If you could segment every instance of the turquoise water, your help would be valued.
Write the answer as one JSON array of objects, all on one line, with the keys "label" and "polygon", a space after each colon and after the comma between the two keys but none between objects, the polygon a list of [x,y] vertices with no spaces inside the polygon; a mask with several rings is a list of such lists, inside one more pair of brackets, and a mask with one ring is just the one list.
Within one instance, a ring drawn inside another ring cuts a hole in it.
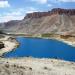
[{"label": "turquoise water", "polygon": [[4,55],[6,57],[25,57],[26,55],[26,57],[30,56],[40,58],[57,58],[71,61],[75,61],[75,47],[73,47],[71,46],[56,40],[47,39],[43,39],[31,38],[27,38],[20,37],[16,38],[20,44],[20,46],[13,51],[10,52]]}]

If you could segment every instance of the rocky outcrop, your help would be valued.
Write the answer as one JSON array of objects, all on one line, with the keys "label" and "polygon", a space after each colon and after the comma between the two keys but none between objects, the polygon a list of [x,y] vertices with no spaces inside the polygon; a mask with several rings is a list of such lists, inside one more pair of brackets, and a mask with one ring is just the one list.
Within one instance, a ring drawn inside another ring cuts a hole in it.
[{"label": "rocky outcrop", "polygon": [[4,48],[4,46],[3,42],[0,42],[0,49],[3,48]]},{"label": "rocky outcrop", "polygon": [[29,13],[24,17],[27,18],[37,18],[45,16],[49,16],[53,14],[62,14],[71,15],[75,15],[75,9],[66,9],[56,8],[54,9],[50,10],[52,11],[44,12],[39,12]]}]

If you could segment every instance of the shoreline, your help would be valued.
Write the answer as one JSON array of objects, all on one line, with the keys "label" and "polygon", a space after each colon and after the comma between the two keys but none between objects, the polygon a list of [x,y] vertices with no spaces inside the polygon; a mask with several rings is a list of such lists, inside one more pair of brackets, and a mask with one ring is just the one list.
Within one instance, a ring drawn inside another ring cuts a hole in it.
[{"label": "shoreline", "polygon": [[13,39],[9,36],[5,36],[5,38],[1,39],[0,40],[0,41],[4,43],[4,48],[1,48],[0,51],[0,56],[4,56],[2,55],[4,54],[11,51],[12,51],[15,47],[16,49],[19,44],[17,40],[15,39]]},{"label": "shoreline", "polygon": [[52,39],[50,40],[56,40],[67,44],[73,47],[75,47],[75,41],[68,40],[58,37],[32,37],[24,36],[20,36],[18,37],[30,38],[43,39],[50,39],[48,40]]},{"label": "shoreline", "polygon": [[[15,48],[17,48],[18,45],[19,45],[19,42],[16,40],[16,38],[12,39],[13,37],[12,36],[5,36],[5,38],[1,38],[0,41],[3,42],[5,47],[4,48],[0,49],[0,56],[4,55],[5,53],[9,52],[15,49]],[[56,39],[55,37],[26,37],[26,38],[37,38],[37,39],[52,39],[52,40],[56,40],[65,43],[73,47],[75,47],[75,42],[74,41],[69,41],[61,38],[63,38],[57,37]],[[22,37],[22,36],[19,36],[19,37]],[[25,36],[24,36],[25,37]]]},{"label": "shoreline", "polygon": [[[7,35],[11,35],[11,36],[26,37],[26,38],[39,38],[39,39],[54,39],[54,40],[60,41],[60,42],[66,43],[66,44],[71,45],[72,47],[75,47],[75,36],[73,36],[71,37],[71,36],[69,36],[69,39],[67,38],[67,39],[61,38],[61,35],[60,34],[49,34],[49,36],[48,37],[42,36],[42,34],[39,34],[39,35],[29,35],[29,36],[28,35],[24,35],[24,34],[7,34]],[[65,35],[65,38],[67,35]],[[63,34],[62,36],[64,36]],[[67,40],[68,39],[68,40]]]},{"label": "shoreline", "polygon": [[[73,41],[71,40],[64,39],[59,37],[30,37],[30,38],[40,38],[40,39],[52,39],[52,40],[56,40],[67,44],[73,47],[75,47],[75,40]],[[75,39],[75,38],[74,39]]]},{"label": "shoreline", "polygon": [[[0,75],[4,75],[2,74],[7,75],[75,75],[75,62],[71,61],[67,61],[59,59],[49,58],[41,58],[27,57],[20,57],[16,58],[18,57],[14,58],[15,57],[11,58],[4,58],[0,57]],[[1,56],[5,53],[12,51],[13,51],[13,49],[17,47],[19,44],[19,42],[14,38],[13,40],[13,38],[9,36],[5,36],[5,38],[1,39],[0,40],[1,41],[5,44],[5,48],[2,48],[0,51],[1,51],[0,54]],[[57,40],[63,42],[64,42],[64,41],[60,39],[60,40],[56,38],[40,38],[43,39],[52,39]]]},{"label": "shoreline", "polygon": [[73,46],[71,47],[75,47],[75,42],[74,41],[70,41],[60,38],[43,38],[46,39],[52,39],[65,43],[68,45]]}]

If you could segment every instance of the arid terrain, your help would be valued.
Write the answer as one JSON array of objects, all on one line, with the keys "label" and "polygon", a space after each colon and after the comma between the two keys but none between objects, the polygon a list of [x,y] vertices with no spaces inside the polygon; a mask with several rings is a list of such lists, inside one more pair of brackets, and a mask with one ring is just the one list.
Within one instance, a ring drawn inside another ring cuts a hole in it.
[{"label": "arid terrain", "polygon": [[16,41],[17,40],[12,37],[3,35],[0,35],[0,36],[4,36],[0,38],[0,42],[1,42],[0,46],[3,46],[1,47],[0,48],[0,55],[1,57],[4,53],[12,51],[12,49],[16,48],[16,47],[20,44]]},{"label": "arid terrain", "polygon": [[[5,36],[0,38],[0,56],[2,56],[5,53],[10,51],[18,46],[20,44],[12,37],[9,36],[16,35],[21,35],[19,36],[23,35],[23,37],[31,37],[35,38],[52,39],[56,39],[56,40],[64,42],[70,45],[75,47],[75,9],[67,9],[55,8],[50,11],[46,12],[38,12],[30,13],[25,16],[23,20],[13,20],[8,22],[0,23],[0,30],[1,28],[0,33],[2,34],[6,34]],[[60,60],[61,59],[41,58],[26,57],[18,58],[3,58],[1,57],[0,60],[0,75],[75,75],[75,62]]]},{"label": "arid terrain", "polygon": [[0,58],[0,75],[75,75],[75,63],[74,62],[70,62],[61,60],[51,59],[46,59],[44,58],[40,59],[34,58],[28,57],[30,58],[10,58],[6,59],[4,58]]}]

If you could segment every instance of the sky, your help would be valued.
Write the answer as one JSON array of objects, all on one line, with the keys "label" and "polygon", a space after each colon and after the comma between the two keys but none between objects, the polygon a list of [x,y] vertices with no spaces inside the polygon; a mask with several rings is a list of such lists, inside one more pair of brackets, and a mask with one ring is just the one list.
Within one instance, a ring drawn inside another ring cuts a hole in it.
[{"label": "sky", "polygon": [[75,7],[75,0],[0,0],[0,24],[2,22],[6,22],[12,20],[20,20],[24,18],[27,12],[28,13],[29,13],[41,11],[49,11],[54,8],[61,8],[74,9]]}]

